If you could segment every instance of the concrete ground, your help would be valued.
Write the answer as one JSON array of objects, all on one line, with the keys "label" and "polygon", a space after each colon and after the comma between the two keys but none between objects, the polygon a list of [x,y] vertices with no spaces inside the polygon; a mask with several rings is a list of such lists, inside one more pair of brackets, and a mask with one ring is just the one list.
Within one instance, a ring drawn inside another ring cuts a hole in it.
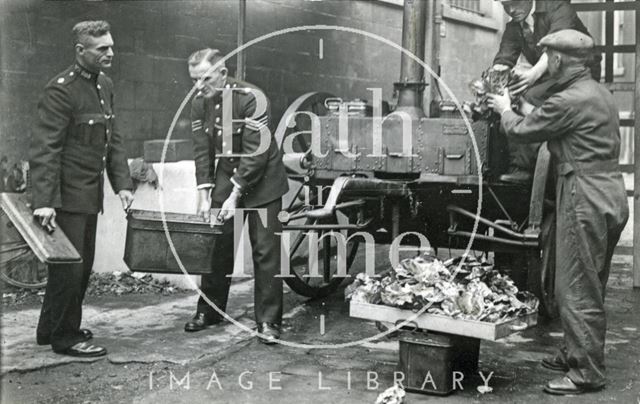
[{"label": "concrete ground", "polygon": [[[343,344],[375,335],[378,331],[373,323],[348,317],[348,307],[340,292],[322,300],[308,301],[289,291],[285,298],[284,337],[289,345],[264,346],[250,334],[229,323],[197,333],[186,334],[182,329],[185,320],[193,314],[196,296],[187,294],[165,297],[152,295],[90,299],[86,302],[83,325],[93,330],[96,335],[95,342],[109,347],[107,358],[79,360],[54,354],[48,348],[35,345],[35,327],[39,307],[24,307],[6,310],[2,315],[2,403],[285,403],[372,403],[383,390],[392,385],[398,359],[398,340],[385,338],[358,345],[315,349],[307,345]],[[540,387],[558,374],[541,368],[538,361],[562,341],[562,332],[557,323],[547,323],[496,342],[481,341],[480,369],[485,377],[493,372],[488,384],[494,391],[483,395],[476,389],[484,383],[479,375],[465,377],[460,390],[446,397],[441,397],[407,393],[406,403],[436,402],[547,403],[596,403],[603,402],[640,403],[640,347],[637,343],[640,329],[640,291],[631,288],[631,263],[628,257],[616,256],[608,291],[607,302],[609,328],[606,347],[609,384],[604,391],[578,397],[555,397],[544,394]],[[252,281],[233,284],[229,314],[241,324],[253,328]],[[324,333],[321,333],[321,318],[324,318]],[[434,375],[439,364],[433,362]],[[291,344],[306,344],[297,348]]]}]

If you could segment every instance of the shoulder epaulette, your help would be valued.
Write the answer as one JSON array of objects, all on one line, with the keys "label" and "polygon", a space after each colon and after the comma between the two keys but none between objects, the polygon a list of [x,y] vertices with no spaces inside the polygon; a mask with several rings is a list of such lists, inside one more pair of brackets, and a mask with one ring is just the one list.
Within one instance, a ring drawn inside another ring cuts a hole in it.
[{"label": "shoulder epaulette", "polygon": [[60,85],[67,85],[71,83],[76,80],[77,76],[73,69],[69,68],[52,79],[51,81],[52,85],[54,83]]}]

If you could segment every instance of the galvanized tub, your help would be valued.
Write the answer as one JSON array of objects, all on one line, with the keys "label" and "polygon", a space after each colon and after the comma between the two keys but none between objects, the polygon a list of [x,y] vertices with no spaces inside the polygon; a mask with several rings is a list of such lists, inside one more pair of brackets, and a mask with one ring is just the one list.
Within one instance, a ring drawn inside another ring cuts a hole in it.
[{"label": "galvanized tub", "polygon": [[[140,210],[131,210],[127,216],[127,228],[125,246],[124,261],[131,271],[159,273],[183,273],[170,247],[168,239],[163,227],[161,212]],[[212,272],[212,263],[216,254],[216,241],[221,236],[232,237],[232,234],[224,233],[221,226],[212,226],[197,215],[170,213],[165,213],[166,225],[177,254],[184,267],[189,274],[208,274]]]}]

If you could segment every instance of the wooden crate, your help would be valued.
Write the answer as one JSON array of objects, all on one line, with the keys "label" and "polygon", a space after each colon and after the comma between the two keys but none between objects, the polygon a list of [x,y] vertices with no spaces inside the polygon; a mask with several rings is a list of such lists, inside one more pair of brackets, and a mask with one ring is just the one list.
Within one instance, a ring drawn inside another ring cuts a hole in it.
[{"label": "wooden crate", "polygon": [[451,318],[447,316],[432,314],[421,314],[417,316],[413,311],[387,306],[356,302],[350,302],[350,316],[364,319],[391,323],[395,324],[407,320],[411,322],[408,326],[415,324],[418,328],[433,331],[493,341],[537,325],[537,312],[521,316],[507,321],[496,323]]}]

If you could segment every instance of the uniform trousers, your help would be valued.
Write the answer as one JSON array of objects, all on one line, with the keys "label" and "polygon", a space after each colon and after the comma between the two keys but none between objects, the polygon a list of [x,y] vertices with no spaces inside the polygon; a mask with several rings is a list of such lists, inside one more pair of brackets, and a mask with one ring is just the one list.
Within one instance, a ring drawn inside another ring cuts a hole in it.
[{"label": "uniform trousers", "polygon": [[[282,232],[282,225],[278,218],[278,214],[281,210],[281,197],[264,205],[244,211],[244,216],[252,249],[255,282],[254,291],[254,309],[255,319],[258,324],[265,322],[280,325],[282,320],[283,302],[283,289],[282,278],[276,277],[280,271],[281,248],[279,235],[274,234]],[[232,278],[228,276],[233,272],[234,258],[233,219],[226,222],[223,236],[217,240],[212,265],[212,273],[201,277],[201,291],[222,311],[226,311],[227,301]],[[215,318],[221,316],[201,296],[198,302],[198,312],[204,313],[210,317]],[[265,221],[266,225],[262,223],[258,211],[253,209],[263,209],[266,213]],[[212,208],[220,208],[222,204],[214,202]]]},{"label": "uniform trousers", "polygon": [[56,224],[62,230],[83,259],[83,263],[48,265],[48,279],[43,303],[37,329],[37,339],[41,344],[49,341],[54,351],[60,352],[84,340],[84,336],[79,332],[82,318],[82,304],[87,287],[94,260],[97,220],[97,214],[74,213],[56,210]]}]

